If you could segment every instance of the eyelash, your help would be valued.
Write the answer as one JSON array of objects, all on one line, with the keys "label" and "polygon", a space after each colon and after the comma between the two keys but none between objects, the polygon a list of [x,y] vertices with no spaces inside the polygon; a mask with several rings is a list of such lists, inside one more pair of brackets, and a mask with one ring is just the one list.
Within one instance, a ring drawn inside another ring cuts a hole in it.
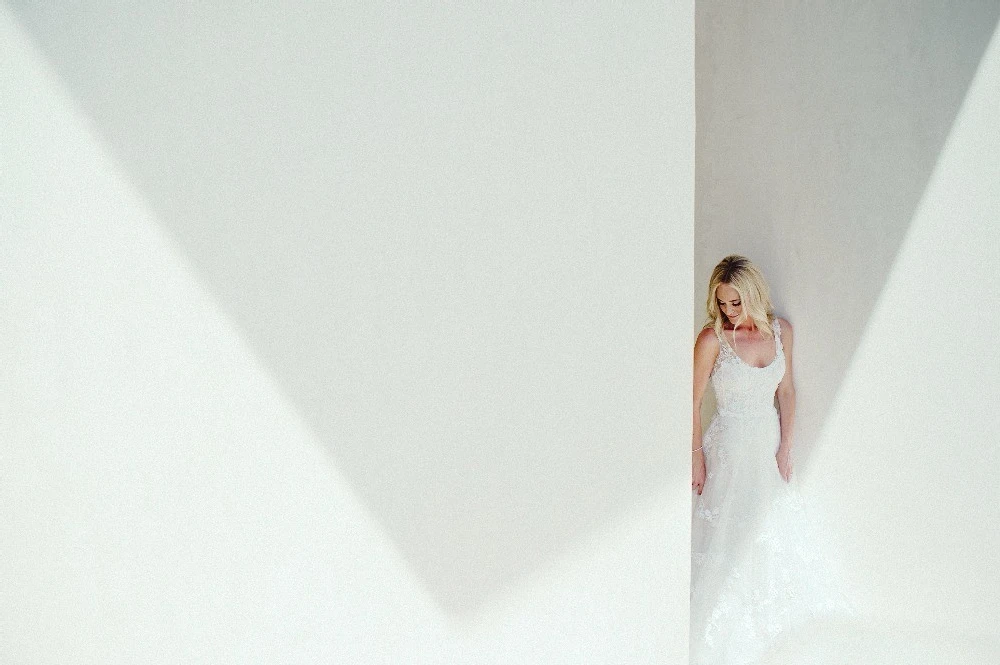
[{"label": "eyelash", "polygon": [[[741,302],[738,302],[734,303],[734,306],[738,306],[742,303]],[[719,306],[721,306],[725,303],[719,302]]]}]

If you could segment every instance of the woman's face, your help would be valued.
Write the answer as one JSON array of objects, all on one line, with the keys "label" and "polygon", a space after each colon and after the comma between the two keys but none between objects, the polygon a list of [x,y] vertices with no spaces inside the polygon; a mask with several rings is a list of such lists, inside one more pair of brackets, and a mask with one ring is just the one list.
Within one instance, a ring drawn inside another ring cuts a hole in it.
[{"label": "woman's face", "polygon": [[719,284],[716,290],[716,296],[719,308],[731,323],[735,324],[742,312],[742,303],[738,291],[728,284]]}]

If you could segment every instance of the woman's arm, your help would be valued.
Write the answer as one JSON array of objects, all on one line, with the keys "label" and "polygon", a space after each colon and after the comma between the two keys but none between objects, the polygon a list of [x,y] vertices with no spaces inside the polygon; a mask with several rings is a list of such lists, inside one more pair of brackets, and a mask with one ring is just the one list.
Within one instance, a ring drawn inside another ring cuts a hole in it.
[{"label": "woman's arm", "polygon": [[793,442],[794,421],[795,413],[795,391],[793,373],[793,332],[791,324],[785,319],[779,319],[786,366],[784,375],[776,390],[777,399],[779,404],[780,427],[781,433],[779,448],[790,452]]},{"label": "woman's arm", "polygon": [[702,330],[696,341],[694,351],[694,369],[692,449],[692,488],[700,495],[703,490],[707,473],[703,450],[701,450],[702,442],[701,410],[704,393],[713,367],[721,345],[712,328]]},{"label": "woman's arm", "polygon": [[696,341],[694,351],[693,417],[693,434],[692,449],[700,448],[702,434],[701,415],[702,403],[711,372],[720,349],[720,343],[712,328],[706,328],[701,331]]}]

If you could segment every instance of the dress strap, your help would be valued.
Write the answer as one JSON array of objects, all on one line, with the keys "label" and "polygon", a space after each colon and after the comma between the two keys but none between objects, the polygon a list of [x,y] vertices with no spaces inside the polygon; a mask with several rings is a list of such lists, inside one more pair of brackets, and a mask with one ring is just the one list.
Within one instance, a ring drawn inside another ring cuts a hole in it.
[{"label": "dress strap", "polygon": [[716,335],[720,342],[720,345],[723,352],[732,352],[733,350],[726,339],[725,340],[724,335],[720,335],[713,325],[711,326]]},{"label": "dress strap", "polygon": [[776,316],[773,321],[773,326],[775,341],[775,346],[776,354],[780,354],[782,352],[783,348],[781,341],[781,329],[779,321]]}]

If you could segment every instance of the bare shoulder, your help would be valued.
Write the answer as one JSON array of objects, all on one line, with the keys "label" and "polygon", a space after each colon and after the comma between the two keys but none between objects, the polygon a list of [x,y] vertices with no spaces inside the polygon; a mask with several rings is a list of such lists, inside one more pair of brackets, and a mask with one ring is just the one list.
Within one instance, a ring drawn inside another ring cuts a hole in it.
[{"label": "bare shoulder", "polygon": [[793,332],[792,324],[785,318],[776,317],[776,321],[779,325],[780,329],[780,333],[783,344],[787,345],[792,342]]},{"label": "bare shoulder", "polygon": [[701,330],[696,340],[695,345],[696,350],[703,349],[706,351],[714,350],[718,350],[719,346],[719,340],[712,327],[706,327]]},{"label": "bare shoulder", "polygon": [[715,333],[714,328],[710,327],[706,327],[700,331],[696,340],[694,348],[694,354],[696,363],[705,363],[714,362],[721,349],[719,340]]}]

